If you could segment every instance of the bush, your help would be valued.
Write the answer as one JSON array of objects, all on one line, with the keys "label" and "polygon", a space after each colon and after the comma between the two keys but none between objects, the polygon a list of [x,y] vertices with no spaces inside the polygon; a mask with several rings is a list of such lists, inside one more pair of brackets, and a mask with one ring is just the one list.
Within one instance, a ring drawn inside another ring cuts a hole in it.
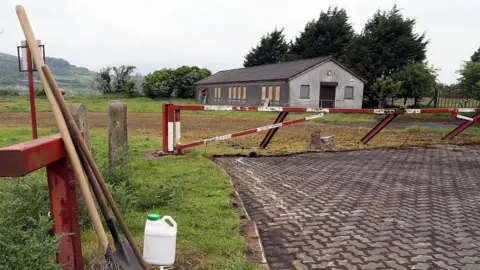
[{"label": "bush", "polygon": [[34,92],[35,97],[46,97],[46,93],[44,89],[42,88],[36,88]]},{"label": "bush", "polygon": [[7,89],[0,90],[0,97],[10,97],[19,96],[19,90],[11,88],[7,88]]},{"label": "bush", "polygon": [[0,265],[2,269],[61,269],[60,265],[55,263],[55,259],[57,247],[57,237],[52,235],[52,221],[48,215],[49,211],[49,204],[47,183],[43,178],[33,175],[29,175],[23,178],[11,179],[0,179],[0,209],[2,209],[0,216]]}]

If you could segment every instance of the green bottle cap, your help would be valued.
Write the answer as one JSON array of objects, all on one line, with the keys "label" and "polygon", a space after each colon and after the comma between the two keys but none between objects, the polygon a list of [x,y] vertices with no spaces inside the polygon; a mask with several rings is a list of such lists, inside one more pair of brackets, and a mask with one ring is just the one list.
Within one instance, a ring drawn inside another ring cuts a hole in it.
[{"label": "green bottle cap", "polygon": [[160,219],[160,215],[159,214],[151,213],[147,215],[147,219],[151,221],[156,221]]}]

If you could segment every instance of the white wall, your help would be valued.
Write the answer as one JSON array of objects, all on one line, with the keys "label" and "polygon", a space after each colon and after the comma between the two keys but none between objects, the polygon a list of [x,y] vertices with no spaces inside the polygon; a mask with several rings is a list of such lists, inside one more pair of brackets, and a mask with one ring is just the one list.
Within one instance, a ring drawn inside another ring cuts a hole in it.
[{"label": "white wall", "polygon": [[[319,102],[320,82],[337,82],[335,108],[361,108],[362,104],[364,84],[361,80],[331,60],[321,65],[311,69],[303,73],[292,79],[289,83],[289,91],[290,93],[289,106],[300,107],[319,107]],[[310,99],[300,99],[300,86],[305,84],[310,86]],[[354,99],[344,99],[344,92],[345,86],[354,86]],[[331,76],[326,76],[329,70],[332,72]]]}]

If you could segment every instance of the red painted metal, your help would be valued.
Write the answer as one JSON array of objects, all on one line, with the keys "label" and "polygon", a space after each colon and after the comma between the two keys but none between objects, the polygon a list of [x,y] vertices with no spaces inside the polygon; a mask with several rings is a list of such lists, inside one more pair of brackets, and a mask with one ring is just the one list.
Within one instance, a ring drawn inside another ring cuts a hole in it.
[{"label": "red painted metal", "polygon": [[[172,112],[168,112],[168,115],[172,115],[181,110],[197,110],[220,111],[245,111],[280,112],[275,123],[283,122],[280,118],[283,114],[286,118],[286,114],[290,112],[301,113],[332,113],[355,114],[365,114],[386,115],[386,117],[381,121],[361,139],[362,143],[366,144],[373,138],[394,119],[401,114],[438,113],[448,113],[454,116],[458,113],[476,112],[478,115],[480,112],[480,108],[438,108],[416,109],[352,109],[330,108],[316,108],[294,107],[269,107],[247,106],[213,105],[180,105],[170,104],[172,107]],[[190,147],[201,145],[207,142],[220,140],[257,132],[253,129],[248,130],[216,137],[213,138],[179,146],[174,144],[174,150],[184,149]],[[480,117],[476,117],[471,121],[467,121],[460,126],[445,137],[453,137],[457,135],[473,123],[480,122]],[[279,127],[271,127],[267,134],[259,146],[265,148],[271,140],[278,128]],[[167,140],[165,132],[164,141]]]},{"label": "red painted metal", "polygon": [[480,112],[478,112],[472,117],[472,121],[468,120],[465,121],[456,128],[442,138],[442,140],[448,139],[452,139],[453,138],[459,134],[464,130],[472,125],[477,121],[480,119]]},{"label": "red painted metal", "polygon": [[66,153],[64,147],[63,142],[60,135],[52,135],[47,137],[43,137],[38,139],[18,144],[2,148],[0,148],[0,177],[14,177],[23,176],[27,174],[65,157]]},{"label": "red painted metal", "polygon": [[362,144],[366,144],[374,137],[386,126],[394,119],[396,118],[398,114],[389,114],[383,119],[371,130],[361,139]]},{"label": "red painted metal", "polygon": [[[276,133],[279,129],[279,127],[272,129],[269,130],[260,144],[259,147],[264,149],[265,148],[266,148]],[[286,112],[280,112],[275,121],[274,120],[274,124],[280,123],[284,121],[288,115],[290,113]]]},{"label": "red painted metal", "polygon": [[66,234],[60,238],[59,247],[57,255],[57,261],[62,265],[63,269],[83,269],[83,265],[81,245],[79,225],[76,215],[76,200],[75,183],[72,170],[68,160],[61,136],[58,134],[2,148],[0,148],[0,177],[20,177],[46,166],[49,191],[50,205],[50,211],[53,222],[53,232],[56,234]]},{"label": "red painted metal", "polygon": [[47,165],[47,175],[49,191],[50,207],[50,214],[53,221],[53,234],[65,234],[59,240],[59,244],[57,256],[57,262],[61,264],[64,269],[72,269],[79,270],[83,269],[82,253],[79,224],[77,218],[75,183],[72,169],[67,158],[63,158]]},{"label": "red painted metal", "polygon": [[33,70],[31,54],[30,50],[27,45],[26,52],[26,56],[28,72],[29,97],[30,103],[31,120],[32,130],[32,135],[33,139],[37,139],[38,138],[37,127],[36,112],[35,103],[35,96],[34,91],[35,91],[34,87]]},{"label": "red painted metal", "polygon": [[180,122],[181,118],[180,120],[180,110],[175,110],[175,113],[174,118],[175,122]]},{"label": "red painted metal", "polygon": [[169,108],[168,108],[170,104],[163,104],[162,107],[162,149],[164,153],[167,153],[168,151],[168,116]]}]

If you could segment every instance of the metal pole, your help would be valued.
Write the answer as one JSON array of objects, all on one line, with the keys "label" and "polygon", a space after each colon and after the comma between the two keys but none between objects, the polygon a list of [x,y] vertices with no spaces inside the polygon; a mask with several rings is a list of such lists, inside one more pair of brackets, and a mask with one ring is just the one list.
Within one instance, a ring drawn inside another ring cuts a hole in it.
[{"label": "metal pole", "polygon": [[30,50],[27,45],[26,47],[26,53],[28,73],[29,96],[30,104],[31,117],[32,133],[33,139],[37,139],[38,138],[37,127],[36,115],[35,100],[34,87],[33,72],[33,68]]}]

